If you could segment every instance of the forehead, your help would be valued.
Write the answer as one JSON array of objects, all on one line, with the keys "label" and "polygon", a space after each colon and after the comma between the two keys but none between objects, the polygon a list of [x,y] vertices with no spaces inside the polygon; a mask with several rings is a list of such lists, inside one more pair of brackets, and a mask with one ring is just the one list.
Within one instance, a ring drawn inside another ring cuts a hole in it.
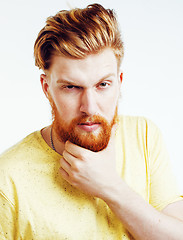
[{"label": "forehead", "polygon": [[112,49],[107,48],[100,52],[100,53],[88,55],[86,58],[82,59],[72,59],[67,57],[59,56],[53,56],[52,63],[52,64],[49,70],[49,74],[50,78],[56,81],[60,79],[76,81],[79,85],[79,83],[87,80],[89,81],[93,81],[101,78],[105,76],[106,75],[113,75],[117,76],[117,60],[112,50]]}]

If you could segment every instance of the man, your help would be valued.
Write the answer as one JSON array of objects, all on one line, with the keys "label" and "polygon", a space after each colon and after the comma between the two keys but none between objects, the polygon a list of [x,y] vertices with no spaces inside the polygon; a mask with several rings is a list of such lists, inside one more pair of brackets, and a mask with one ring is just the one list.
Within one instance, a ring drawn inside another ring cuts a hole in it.
[{"label": "man", "polygon": [[84,9],[74,9],[70,11],[61,11],[56,15],[47,19],[46,26],[41,30],[35,43],[34,53],[36,65],[44,71],[41,77],[41,85],[46,96],[49,100],[52,108],[53,123],[40,131],[33,133],[2,155],[0,162],[0,239],[100,239],[141,239],[164,239],[182,239],[183,233],[183,202],[176,189],[176,185],[169,166],[167,154],[159,131],[152,122],[143,118],[117,116],[117,106],[122,76],[120,69],[121,60],[123,56],[123,45],[113,11],[105,9],[100,4],[93,4]]}]

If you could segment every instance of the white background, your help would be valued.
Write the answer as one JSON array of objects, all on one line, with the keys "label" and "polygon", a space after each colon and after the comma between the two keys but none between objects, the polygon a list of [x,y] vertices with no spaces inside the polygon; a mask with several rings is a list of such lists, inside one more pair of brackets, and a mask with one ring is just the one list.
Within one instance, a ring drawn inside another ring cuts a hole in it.
[{"label": "white background", "polygon": [[40,71],[34,66],[33,49],[34,42],[40,29],[44,26],[45,21],[48,16],[56,14],[59,10],[66,9],[70,7],[84,7],[88,4],[96,2],[103,4],[106,7],[115,9],[121,27],[123,39],[125,46],[125,55],[122,67],[124,74],[124,80],[122,88],[122,97],[120,101],[119,111],[123,114],[136,115],[140,115],[149,118],[156,123],[162,132],[169,151],[174,171],[177,177],[178,182],[183,194],[183,177],[182,173],[183,167],[183,142],[182,138],[183,132],[183,71],[183,0],[117,0],[85,1],[77,0],[73,1],[57,0],[33,0],[29,1],[23,0],[1,0],[0,5],[0,121],[0,153],[23,138],[28,134],[43,127],[51,122],[50,108],[42,92],[39,80]]}]

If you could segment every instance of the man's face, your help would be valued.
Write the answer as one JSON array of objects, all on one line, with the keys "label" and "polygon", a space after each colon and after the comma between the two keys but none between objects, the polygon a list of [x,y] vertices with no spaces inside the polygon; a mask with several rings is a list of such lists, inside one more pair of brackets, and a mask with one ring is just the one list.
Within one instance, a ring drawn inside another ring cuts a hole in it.
[{"label": "man's face", "polygon": [[78,145],[94,151],[100,151],[106,147],[110,138],[111,130],[116,120],[117,112],[117,104],[121,80],[118,71],[116,58],[112,50],[108,48],[102,51],[101,53],[88,55],[85,59],[73,59],[60,56],[54,56],[52,60],[52,64],[47,74],[42,82],[43,89],[51,104],[53,117],[53,127],[58,139],[62,142],[69,140]]}]

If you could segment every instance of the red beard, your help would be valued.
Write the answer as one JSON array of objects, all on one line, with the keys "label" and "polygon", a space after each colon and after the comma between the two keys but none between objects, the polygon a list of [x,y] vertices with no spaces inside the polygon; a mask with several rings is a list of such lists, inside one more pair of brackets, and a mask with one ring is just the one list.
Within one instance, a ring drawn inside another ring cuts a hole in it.
[{"label": "red beard", "polygon": [[[113,126],[117,121],[117,108],[115,114],[111,123],[108,123],[108,121],[102,117],[98,115],[91,116],[91,117],[87,116],[83,116],[73,119],[71,123],[67,124],[62,118],[60,118],[58,111],[52,99],[50,99],[50,102],[52,109],[53,125],[52,123],[53,130],[54,130],[59,141],[64,142],[64,143],[68,140],[73,143],[77,145],[95,152],[101,151],[107,147],[111,135],[111,131]],[[87,132],[80,130],[79,129],[78,124],[82,124],[87,122],[89,121],[93,123],[99,124],[99,130],[98,128],[96,132]]]}]

